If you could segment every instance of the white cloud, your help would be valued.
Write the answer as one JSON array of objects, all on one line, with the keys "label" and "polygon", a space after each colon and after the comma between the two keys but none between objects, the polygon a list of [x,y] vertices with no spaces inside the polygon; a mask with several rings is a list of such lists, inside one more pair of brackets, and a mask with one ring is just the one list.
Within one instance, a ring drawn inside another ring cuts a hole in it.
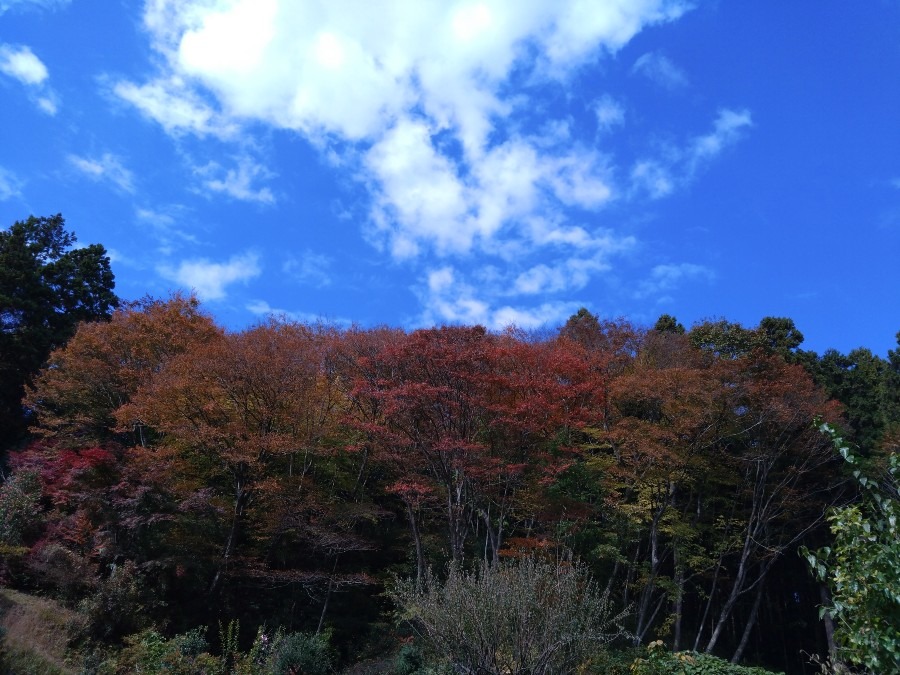
[{"label": "white cloud", "polygon": [[635,164],[631,173],[631,178],[635,186],[647,192],[651,198],[662,198],[675,190],[675,180],[670,169],[659,162],[654,160],[642,160]]},{"label": "white cloud", "polygon": [[433,243],[439,252],[469,250],[475,233],[473,222],[467,218],[470,208],[466,188],[449,159],[442,155],[433,147],[429,128],[422,122],[403,119],[366,154],[366,165],[379,179],[380,186],[378,190],[373,217],[378,227],[390,235],[392,252],[398,259],[418,254],[420,241],[427,240]]},{"label": "white cloud", "polygon": [[16,80],[26,87],[29,97],[38,107],[43,112],[51,116],[55,115],[58,109],[58,98],[54,91],[48,86],[49,73],[47,67],[32,51],[29,46],[16,46],[0,43],[0,73]]},{"label": "white cloud", "polygon": [[51,93],[50,94],[43,96],[37,98],[36,102],[39,108],[45,113],[53,117],[58,111],[58,104],[56,98],[56,96]]},{"label": "white cloud", "polygon": [[585,287],[594,274],[609,269],[610,265],[601,256],[592,258],[572,258],[551,266],[542,263],[522,272],[516,277],[512,287],[512,292],[517,295],[545,295],[561,292],[568,292],[580,290]]},{"label": "white cloud", "polygon": [[646,77],[657,84],[669,90],[679,89],[688,86],[688,75],[666,56],[658,52],[648,52],[639,57],[635,62],[632,68],[632,72]]},{"label": "white cloud", "polygon": [[[441,4],[414,1],[385,3],[289,2],[282,0],[149,0],[143,20],[168,67],[157,78],[145,84],[119,82],[113,90],[173,133],[209,134],[257,119],[277,127],[296,130],[327,148],[329,137],[360,144],[364,157],[362,177],[374,191],[372,218],[376,236],[398,259],[432,250],[441,255],[466,253],[502,232],[507,237],[525,217],[547,217],[555,201],[596,210],[612,196],[605,165],[583,152],[571,154],[563,137],[548,147],[533,139],[511,138],[498,146],[493,137],[512,113],[529,109],[528,97],[502,95],[502,88],[513,69],[531,70],[535,78],[566,78],[579,66],[606,52],[615,52],[646,25],[673,20],[689,8],[689,2],[676,0],[611,0],[602,4],[484,1]],[[461,153],[449,152],[440,144],[443,137],[458,143]],[[218,104],[215,109],[199,91],[211,92]],[[529,174],[543,184],[526,185]],[[495,177],[493,166],[507,173]]]},{"label": "white cloud", "polygon": [[195,173],[203,179],[202,185],[211,191],[225,194],[237,200],[255,202],[271,205],[275,203],[275,198],[272,192],[268,187],[256,188],[253,184],[256,180],[268,178],[273,175],[263,166],[246,157],[242,157],[237,160],[237,164],[235,168],[226,169],[217,163],[212,162],[203,167],[195,168]]},{"label": "white cloud", "polygon": [[[371,198],[366,233],[371,242],[397,259],[433,270],[419,290],[428,315],[439,321],[476,321],[493,326],[513,316],[522,325],[562,317],[572,308],[566,303],[516,307],[511,298],[576,291],[609,268],[611,257],[635,245],[635,240],[598,229],[594,214],[618,199],[665,196],[688,183],[698,170],[734,142],[751,122],[747,111],[721,110],[711,132],[687,140],[664,155],[638,158],[630,167],[616,166],[615,158],[573,140],[576,119],[567,112],[550,117],[541,97],[549,88],[564,99],[580,69],[620,49],[645,27],[677,19],[695,3],[685,0],[605,0],[601,3],[492,0],[459,0],[443,3],[402,0],[386,3],[348,3],[337,0],[146,0],[143,22],[160,57],[160,72],[144,82],[118,81],[112,91],[175,136],[186,134],[240,141],[252,127],[262,124],[299,133],[321,151],[324,162],[353,171]],[[271,204],[275,195],[259,183],[269,176],[258,162],[247,160],[230,169],[212,163],[198,172],[207,190],[239,199]],[[651,76],[669,87],[686,86],[687,75],[662,54],[651,52],[638,59],[633,72]],[[625,122],[625,104],[608,94],[590,104],[598,134],[595,143]],[[502,269],[500,287],[478,287],[478,272],[466,279],[457,262],[472,259],[479,270]],[[318,270],[298,262],[292,271],[311,283]]]},{"label": "white cloud", "polygon": [[21,182],[15,174],[0,166],[0,201],[4,201],[11,198],[21,196]]},{"label": "white cloud", "polygon": [[193,90],[186,86],[180,77],[163,78],[141,86],[128,82],[118,82],[113,87],[113,92],[122,99],[132,104],[146,116],[160,124],[168,133],[175,134],[190,132],[202,136],[211,135],[225,138],[234,137],[238,128],[235,122],[225,119],[218,113]]},{"label": "white cloud", "polygon": [[28,87],[42,84],[49,76],[48,70],[42,61],[27,46],[15,47],[10,45],[0,44],[0,72],[17,80]]},{"label": "white cloud", "polygon": [[494,308],[491,297],[479,297],[479,293],[486,293],[485,289],[479,290],[458,278],[458,272],[448,266],[430,271],[427,276],[427,284],[422,293],[426,310],[422,317],[422,324],[450,323],[479,324],[493,330],[499,330],[514,325],[520,328],[531,329],[559,323],[578,309],[578,302],[547,302],[531,307],[502,304]]},{"label": "white cloud", "polygon": [[167,264],[158,266],[157,271],[163,278],[173,281],[196,292],[202,300],[218,300],[226,297],[226,287],[236,282],[246,282],[260,275],[261,271],[258,254],[248,252],[241,255],[232,256],[226,263],[217,263],[204,259],[184,260],[176,267]]},{"label": "white cloud", "polygon": [[89,158],[71,154],[67,158],[70,164],[80,172],[94,181],[106,181],[113,184],[125,192],[134,193],[135,189],[133,173],[124,167],[120,159],[111,153],[104,153],[100,158]]}]

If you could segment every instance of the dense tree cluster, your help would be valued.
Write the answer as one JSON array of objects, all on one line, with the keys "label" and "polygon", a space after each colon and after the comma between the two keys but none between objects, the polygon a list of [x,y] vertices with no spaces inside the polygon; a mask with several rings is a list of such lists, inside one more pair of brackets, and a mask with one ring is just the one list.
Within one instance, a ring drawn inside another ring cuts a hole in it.
[{"label": "dense tree cluster", "polygon": [[[126,302],[112,314],[111,279],[67,298],[40,322],[25,310],[4,310],[4,340],[21,340],[33,323],[55,327],[42,370],[22,381],[33,441],[10,456],[11,475],[0,488],[0,574],[4,583],[51,593],[86,613],[92,638],[113,642],[148,627],[175,632],[236,621],[248,631],[264,625],[318,633],[329,627],[344,659],[385,650],[391,604],[384,592],[395,576],[411,579],[407,596],[453,564],[454,574],[507,560],[575,560],[600,583],[603,602],[626,612],[622,632],[636,646],[661,639],[675,651],[686,649],[786,668],[796,667],[802,650],[825,654],[829,646],[817,612],[823,591],[797,551],[829,544],[828,508],[849,504],[857,494],[828,438],[813,421],[844,424],[873,467],[896,445],[900,415],[900,348],[883,360],[864,350],[820,356],[799,349],[803,337],[789,319],[766,318],[753,329],[719,319],[684,329],[673,316],[663,316],[652,330],[579,312],[553,335],[537,337],[511,330],[495,334],[475,325],[416,330],[339,328],[274,319],[235,333],[222,330],[191,296]],[[60,222],[30,221],[8,236],[35,237],[43,226],[57,243],[35,257],[46,267],[63,258]],[[58,314],[86,320],[69,331],[50,321]],[[90,254],[103,271],[102,248],[60,265],[67,268]]]}]

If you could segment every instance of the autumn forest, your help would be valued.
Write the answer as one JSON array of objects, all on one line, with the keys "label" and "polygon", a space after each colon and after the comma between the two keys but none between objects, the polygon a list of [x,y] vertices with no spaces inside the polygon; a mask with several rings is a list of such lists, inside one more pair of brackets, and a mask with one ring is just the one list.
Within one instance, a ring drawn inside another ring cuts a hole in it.
[{"label": "autumn forest", "polygon": [[[829,584],[816,577],[805,553],[833,545],[830,514],[860,500],[861,489],[827,429],[838,430],[868,476],[885,476],[900,439],[900,346],[884,359],[863,348],[844,354],[803,351],[803,337],[791,319],[768,317],[752,328],[716,318],[687,328],[666,314],[650,327],[580,311],[559,328],[538,333],[457,325],[411,330],[300,323],[276,317],[243,330],[226,330],[190,295],[117,301],[103,273],[103,250],[68,260],[62,220],[32,219],[2,234],[4,482],[0,488],[0,579],[5,587],[51,599],[81,614],[80,642],[97,661],[151,630],[163,640],[205,627],[209,653],[245,652],[269,631],[327,636],[330,667],[337,671],[359,663],[385,662],[423,638],[413,616],[404,622],[395,587],[402,579],[419,586],[452,570],[487,569],[538,560],[585,571],[618,618],[617,633],[587,672],[615,672],[616,652],[628,667],[659,639],[667,651],[715,655],[724,661],[798,673],[819,672],[809,659],[835,654],[834,624],[818,610],[831,602]],[[25,283],[60,300],[18,307]],[[58,325],[29,318],[40,311],[69,318]],[[46,282],[54,263],[65,279]]]}]

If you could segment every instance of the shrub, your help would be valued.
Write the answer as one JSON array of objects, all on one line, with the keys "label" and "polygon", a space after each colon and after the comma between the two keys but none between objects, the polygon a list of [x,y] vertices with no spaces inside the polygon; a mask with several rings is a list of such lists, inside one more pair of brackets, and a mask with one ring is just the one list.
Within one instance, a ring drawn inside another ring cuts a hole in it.
[{"label": "shrub", "polygon": [[292,633],[283,637],[277,646],[271,661],[271,668],[270,672],[274,675],[326,675],[332,671],[332,658],[327,634]]},{"label": "shrub", "polygon": [[99,583],[94,593],[85,598],[79,605],[79,611],[84,615],[87,622],[86,637],[108,641],[118,639],[147,625],[143,600],[142,580],[135,564],[129,560],[121,565],[114,566],[110,576]]},{"label": "shrub", "polygon": [[198,628],[167,640],[155,630],[147,630],[125,638],[126,646],[113,661],[104,663],[102,668],[95,669],[96,673],[138,673],[145,675],[218,675],[224,672],[222,660],[207,653],[208,645],[205,638],[205,628]]},{"label": "shrub", "polygon": [[446,661],[430,659],[419,643],[404,644],[395,659],[391,675],[453,675],[454,671]]},{"label": "shrub", "polygon": [[[839,648],[837,658],[878,673],[900,673],[900,548],[900,456],[894,451],[889,455],[886,476],[880,481],[873,480],[857,468],[852,472],[860,487],[862,498],[860,503],[832,510],[829,516],[830,527],[834,540],[832,545],[813,552],[801,549],[816,577],[829,585],[832,599],[832,605],[821,609],[835,620],[835,638]],[[829,424],[822,424],[819,429],[831,438],[835,448],[850,466],[858,465],[858,461],[840,435]]]},{"label": "shrub", "polygon": [[542,675],[553,672],[572,672],[594,650],[625,632],[620,624],[623,614],[613,615],[608,598],[600,592],[583,565],[550,563],[532,557],[489,565],[484,562],[471,573],[451,564],[446,580],[441,582],[429,571],[420,588],[414,581],[396,582],[392,595],[403,615],[430,644],[458,670],[466,672]]},{"label": "shrub", "polygon": [[771,671],[756,667],[747,667],[733,664],[712,655],[693,652],[669,652],[660,640],[648,644],[646,658],[637,658],[631,666],[631,674],[636,675],[773,675]]},{"label": "shrub", "polygon": [[39,504],[41,492],[37,473],[24,471],[16,474],[0,485],[0,544],[5,544],[11,546],[19,546],[23,544],[30,534],[35,532],[40,521],[41,513]]}]

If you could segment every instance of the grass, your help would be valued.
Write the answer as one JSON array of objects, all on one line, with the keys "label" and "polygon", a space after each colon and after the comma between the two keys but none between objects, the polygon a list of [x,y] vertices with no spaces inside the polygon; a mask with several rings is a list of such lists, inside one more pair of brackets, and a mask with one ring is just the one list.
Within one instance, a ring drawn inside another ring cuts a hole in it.
[{"label": "grass", "polygon": [[0,673],[13,673],[25,675],[65,675],[77,673],[80,669],[72,666],[73,661],[80,663],[80,658],[73,659],[68,647],[74,628],[79,622],[79,614],[47,599],[29,595],[8,589],[0,588],[0,626],[2,638],[0,645]]}]

